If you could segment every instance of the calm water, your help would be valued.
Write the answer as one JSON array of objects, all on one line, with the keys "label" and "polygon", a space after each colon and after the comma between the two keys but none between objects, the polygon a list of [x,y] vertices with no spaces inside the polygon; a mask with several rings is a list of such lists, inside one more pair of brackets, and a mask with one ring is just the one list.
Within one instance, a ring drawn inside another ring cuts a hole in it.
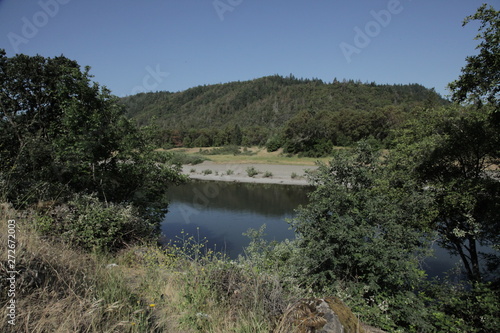
[{"label": "calm water", "polygon": [[181,236],[183,232],[201,239],[206,238],[210,247],[222,250],[231,257],[236,258],[249,243],[249,238],[243,235],[249,228],[258,229],[266,223],[266,239],[282,241],[287,238],[291,239],[295,237],[286,220],[294,216],[294,209],[307,203],[307,195],[308,187],[299,186],[269,185],[222,182],[193,182],[193,183],[171,188],[169,193],[171,200],[168,213],[162,225],[162,231],[167,239],[175,239]]},{"label": "calm water", "polygon": [[[250,228],[257,229],[266,224],[266,239],[282,241],[287,238],[292,240],[295,236],[285,219],[294,217],[294,211],[298,206],[307,204],[307,193],[312,188],[299,186],[250,184],[222,182],[194,182],[171,188],[169,193],[171,200],[168,213],[162,225],[162,232],[167,237],[165,241],[178,239],[187,234],[200,239],[207,238],[209,248],[223,251],[232,258],[237,257],[249,243],[249,238],[242,235]],[[430,258],[425,262],[424,267],[430,277],[440,275],[456,266],[457,259],[450,257],[446,251],[435,246],[436,258]]]}]

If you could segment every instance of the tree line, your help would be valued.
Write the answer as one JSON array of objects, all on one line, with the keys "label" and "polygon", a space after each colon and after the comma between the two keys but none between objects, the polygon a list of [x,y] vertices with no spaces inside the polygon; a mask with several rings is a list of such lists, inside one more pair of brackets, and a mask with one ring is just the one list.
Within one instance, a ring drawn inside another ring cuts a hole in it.
[{"label": "tree line", "polygon": [[121,98],[128,115],[141,126],[154,126],[157,144],[166,148],[176,146],[199,147],[219,146],[229,144],[266,146],[271,150],[282,148],[288,153],[302,153],[313,156],[329,154],[333,145],[350,145],[362,139],[370,138],[381,144],[385,143],[391,131],[399,126],[418,109],[443,105],[449,103],[434,91],[417,84],[399,85],[380,85],[351,80],[339,81],[335,78],[331,84],[317,79],[300,79],[275,75],[249,81],[195,87],[179,93],[164,92],[146,93]]}]

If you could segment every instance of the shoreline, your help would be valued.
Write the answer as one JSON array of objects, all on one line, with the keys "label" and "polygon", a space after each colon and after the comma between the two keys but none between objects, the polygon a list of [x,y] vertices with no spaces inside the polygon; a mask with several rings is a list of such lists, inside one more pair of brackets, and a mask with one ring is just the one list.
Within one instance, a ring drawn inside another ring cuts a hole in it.
[{"label": "shoreline", "polygon": [[[191,179],[213,181],[238,182],[244,183],[273,184],[305,186],[310,185],[305,175],[306,171],[316,170],[318,166],[300,165],[286,165],[250,163],[244,163],[221,164],[210,161],[206,161],[196,165],[183,165],[182,169],[182,173],[186,175]],[[247,172],[247,168],[253,168],[259,173],[254,176],[250,177]]]}]

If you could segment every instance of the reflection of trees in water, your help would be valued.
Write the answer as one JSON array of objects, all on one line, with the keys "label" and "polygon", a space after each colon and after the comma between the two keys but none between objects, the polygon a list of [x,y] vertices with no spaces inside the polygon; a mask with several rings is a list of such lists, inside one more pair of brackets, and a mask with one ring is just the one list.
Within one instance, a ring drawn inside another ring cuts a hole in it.
[{"label": "reflection of trees in water", "polygon": [[281,216],[290,213],[300,205],[305,205],[307,202],[307,194],[311,189],[310,187],[302,186],[238,183],[206,181],[196,181],[191,183],[171,188],[169,191],[169,197],[172,202],[181,202],[189,205],[193,205],[197,208],[212,208],[236,211],[242,211],[253,212],[268,216]]}]

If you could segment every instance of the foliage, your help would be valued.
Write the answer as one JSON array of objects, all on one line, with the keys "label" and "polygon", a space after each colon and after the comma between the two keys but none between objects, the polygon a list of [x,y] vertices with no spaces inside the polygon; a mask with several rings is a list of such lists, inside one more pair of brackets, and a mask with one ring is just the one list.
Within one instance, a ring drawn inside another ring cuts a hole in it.
[{"label": "foliage", "polygon": [[[478,282],[494,277],[498,261],[498,253],[482,255],[478,249],[478,245],[491,246],[497,245],[500,237],[498,231],[500,199],[500,185],[493,167],[496,162],[495,156],[500,142],[494,126],[487,115],[473,110],[464,110],[460,111],[455,108],[429,111],[427,116],[413,122],[401,132],[397,138],[394,154],[399,154],[398,160],[411,161],[406,173],[415,179],[419,187],[426,187],[428,194],[432,196],[437,213],[432,226],[440,235],[439,241],[441,246],[460,257],[469,280]],[[489,262],[489,265],[480,266],[481,256]]]},{"label": "foliage", "polygon": [[273,173],[269,171],[266,171],[263,176],[263,177],[268,178],[273,177]]},{"label": "foliage", "polygon": [[[481,41],[477,48],[480,54],[466,58],[467,62],[458,80],[450,84],[454,101],[472,103],[464,107],[456,107],[426,112],[400,132],[396,140],[398,152],[408,161],[412,161],[411,173],[421,186],[425,186],[433,196],[438,213],[434,222],[434,228],[439,232],[441,245],[452,253],[460,256],[469,281],[477,283],[490,279],[498,279],[497,271],[500,261],[498,253],[499,231],[500,184],[497,171],[500,143],[498,113],[499,104],[500,50],[498,46],[498,40],[500,36],[500,13],[485,4],[473,15],[465,18],[464,25],[474,20],[480,21],[479,33],[476,38]],[[478,249],[479,245],[491,246],[497,253],[481,254]],[[486,260],[488,264],[481,266],[481,259]]]},{"label": "foliage", "polygon": [[209,175],[213,173],[213,171],[209,169],[206,169],[201,172],[205,175]]},{"label": "foliage", "polygon": [[105,252],[112,252],[125,247],[132,243],[149,239],[153,239],[156,234],[157,225],[150,221],[144,220],[133,207],[119,204],[100,202],[97,197],[89,195],[77,195],[66,204],[55,206],[48,210],[40,212],[34,219],[34,226],[42,235],[65,242],[76,249],[93,250]]},{"label": "foliage", "polygon": [[78,192],[97,195],[101,200],[118,203],[132,203],[146,219],[153,219],[159,222],[166,211],[167,204],[165,193],[169,184],[182,182],[183,178],[178,174],[179,166],[173,165],[168,158],[154,151],[148,142],[148,138],[123,116],[123,109],[110,91],[91,81],[88,66],[82,71],[77,63],[62,56],[53,58],[19,55],[9,58],[4,51],[0,51],[0,80],[2,88],[0,92],[0,178],[3,199],[21,205],[30,204],[39,200],[65,199]]},{"label": "foliage", "polygon": [[247,174],[249,177],[253,177],[257,175],[258,173],[259,175],[259,171],[252,166],[253,167],[248,167],[246,170]]},{"label": "foliage", "polygon": [[391,129],[397,128],[412,112],[415,108],[439,106],[447,103],[436,92],[416,84],[406,85],[377,85],[348,80],[325,83],[319,80],[298,79],[290,77],[285,78],[276,75],[248,81],[195,87],[178,93],[163,92],[139,94],[122,98],[121,102],[126,106],[127,114],[141,125],[146,125],[152,122],[159,128],[157,141],[162,145],[193,147],[198,146],[202,147],[232,145],[253,145],[266,146],[270,152],[283,147],[290,152],[304,152],[311,156],[321,156],[331,153],[331,145],[349,145],[361,139],[371,136],[379,142],[383,142],[389,134]]},{"label": "foliage", "polygon": [[495,106],[497,113],[500,109],[500,101],[499,97],[500,91],[500,45],[499,41],[500,37],[500,11],[496,11],[493,7],[483,4],[474,14],[467,17],[463,23],[464,27],[472,21],[480,21],[479,33],[476,37],[476,40],[482,40],[477,47],[479,54],[467,57],[467,63],[462,72],[458,80],[452,82],[449,86],[453,93],[453,100],[458,102],[469,101],[479,106],[486,102]]},{"label": "foliage", "polygon": [[283,146],[284,142],[284,139],[279,135],[274,135],[269,138],[266,143],[265,146],[266,147],[268,152],[274,152],[276,151]]},{"label": "foliage", "polygon": [[[404,184],[398,186],[392,181],[394,177],[382,164],[379,154],[364,143],[360,143],[355,151],[345,150],[337,151],[329,165],[320,165],[317,173],[311,177],[316,189],[311,193],[309,205],[298,210],[298,216],[290,222],[298,234],[301,260],[299,272],[307,272],[302,277],[303,283],[318,291],[335,290],[333,281],[343,281],[344,288],[357,290],[355,299],[364,301],[355,305],[375,308],[383,301],[387,303],[387,310],[380,312],[370,318],[374,323],[386,328],[392,328],[418,322],[423,323],[423,318],[413,318],[415,312],[422,311],[423,304],[411,293],[420,285],[425,273],[419,269],[419,260],[424,258],[427,254],[425,222],[432,218],[432,211],[426,211],[429,202],[422,190],[412,190]],[[391,319],[385,322],[381,320],[384,311]]]},{"label": "foliage", "polygon": [[[104,256],[72,249],[60,242],[53,242],[41,237],[30,228],[31,216],[25,212],[19,212],[23,218],[17,218],[19,230],[16,236],[18,246],[16,250],[16,266],[19,272],[16,276],[16,308],[23,310],[16,312],[16,325],[11,327],[4,321],[2,328],[2,332],[91,332],[95,333],[108,332],[151,332],[160,327],[155,319],[150,307],[146,305],[142,296],[128,284],[130,279],[121,272],[105,268],[108,258]],[[3,269],[0,272],[0,288],[7,289],[7,271]],[[5,307],[11,299],[5,292],[0,297],[0,306]],[[0,233],[0,242],[7,244],[7,233]],[[3,210],[0,217],[4,221]],[[1,265],[8,264],[6,260]]]},{"label": "foliage", "polygon": [[499,290],[490,284],[476,283],[471,286],[461,283],[452,283],[446,281],[434,281],[429,283],[420,297],[426,298],[430,314],[430,318],[436,330],[442,332],[493,332],[498,331],[500,324],[500,311],[498,307],[500,296]]}]

